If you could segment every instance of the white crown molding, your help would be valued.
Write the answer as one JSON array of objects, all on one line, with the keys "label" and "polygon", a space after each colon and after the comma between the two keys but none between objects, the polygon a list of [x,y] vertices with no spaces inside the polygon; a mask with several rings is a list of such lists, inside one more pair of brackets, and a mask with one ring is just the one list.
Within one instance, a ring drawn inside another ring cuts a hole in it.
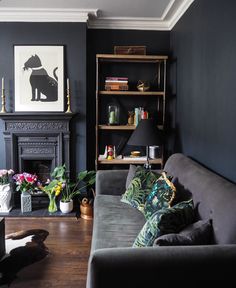
[{"label": "white crown molding", "polygon": [[195,0],[170,0],[170,1],[160,18],[140,18],[132,17],[134,18],[118,17],[99,17],[100,11],[97,9],[56,9],[50,8],[46,9],[40,8],[0,8],[0,22],[84,22],[88,24],[88,28],[93,29],[110,29],[143,30],[171,30],[185,12],[194,1]]},{"label": "white crown molding", "polygon": [[175,0],[171,0],[165,9],[161,17],[161,20],[164,20],[167,14],[168,14],[172,7],[175,2]]},{"label": "white crown molding", "polygon": [[113,17],[104,17],[92,18],[88,20],[88,28],[93,29],[124,29],[129,30],[127,29],[134,30],[167,30],[167,31],[171,30],[181,17],[195,0],[179,0],[180,4],[175,6],[176,0],[171,0],[160,18],[129,18],[121,17],[117,18]]},{"label": "white crown molding", "polygon": [[169,21],[169,30],[173,30],[172,29],[178,21],[183,15],[194,1],[195,0],[187,0],[183,1],[181,5],[178,8]]},{"label": "white crown molding", "polygon": [[0,22],[87,22],[90,16],[97,17],[98,9],[55,9],[51,8],[46,9],[40,8],[0,8]]},{"label": "white crown molding", "polygon": [[93,19],[89,19],[88,24],[88,28],[93,29],[111,29],[142,30],[169,30],[168,27],[168,22],[155,18],[129,18],[123,17],[125,18],[105,17],[101,18]]}]

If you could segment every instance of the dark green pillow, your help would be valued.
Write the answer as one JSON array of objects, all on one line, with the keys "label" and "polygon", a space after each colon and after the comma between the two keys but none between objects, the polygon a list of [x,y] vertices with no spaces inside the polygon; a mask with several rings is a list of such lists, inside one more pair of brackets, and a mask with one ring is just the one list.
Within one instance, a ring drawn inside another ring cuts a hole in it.
[{"label": "dark green pillow", "polygon": [[134,242],[133,247],[142,247],[153,246],[155,239],[164,234],[171,233],[177,233],[181,230],[186,226],[194,222],[194,207],[192,199],[181,202],[172,207],[168,208],[164,208],[155,212],[147,221],[136,238]]},{"label": "dark green pillow", "polygon": [[161,176],[160,176],[154,184],[152,190],[148,196],[147,195],[146,201],[144,207],[144,214],[147,220],[150,217],[154,212],[163,208],[167,208],[171,206],[171,204],[175,197],[176,191],[176,189],[174,185],[168,178],[165,172],[162,172]]},{"label": "dark green pillow", "polygon": [[143,212],[143,210],[147,195],[151,192],[153,185],[155,182],[160,176],[160,174],[159,174],[140,166],[141,167],[137,167],[134,178],[133,178],[124,194],[122,195],[121,200],[121,201],[130,205],[135,208],[136,208],[142,212]]}]

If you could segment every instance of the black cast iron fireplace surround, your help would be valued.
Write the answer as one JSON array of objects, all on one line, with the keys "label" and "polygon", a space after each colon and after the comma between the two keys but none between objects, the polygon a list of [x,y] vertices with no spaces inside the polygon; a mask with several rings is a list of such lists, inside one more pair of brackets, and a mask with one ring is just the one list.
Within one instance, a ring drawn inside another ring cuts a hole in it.
[{"label": "black cast iron fireplace surround", "polygon": [[73,113],[11,113],[1,114],[0,117],[4,123],[3,133],[4,137],[6,158],[6,169],[12,169],[18,173],[22,172],[37,173],[41,180],[45,180],[56,166],[61,165],[65,163],[69,173],[70,171],[70,121],[75,114]]}]

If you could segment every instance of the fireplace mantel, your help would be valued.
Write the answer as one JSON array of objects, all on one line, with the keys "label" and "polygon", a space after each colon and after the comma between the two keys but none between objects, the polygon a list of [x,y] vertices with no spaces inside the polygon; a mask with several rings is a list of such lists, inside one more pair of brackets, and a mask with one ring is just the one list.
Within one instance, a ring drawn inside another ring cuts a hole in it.
[{"label": "fireplace mantel", "polygon": [[65,119],[69,120],[76,115],[76,113],[72,113],[56,112],[15,112],[11,113],[0,113],[0,119],[7,120],[45,120],[49,119],[51,120],[55,119],[57,120],[61,119]]}]

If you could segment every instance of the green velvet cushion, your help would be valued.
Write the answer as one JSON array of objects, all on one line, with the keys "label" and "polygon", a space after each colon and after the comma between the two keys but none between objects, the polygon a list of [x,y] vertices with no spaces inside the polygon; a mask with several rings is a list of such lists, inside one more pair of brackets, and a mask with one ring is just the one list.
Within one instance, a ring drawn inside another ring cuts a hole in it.
[{"label": "green velvet cushion", "polygon": [[168,208],[164,208],[156,211],[146,222],[138,235],[133,243],[133,247],[140,247],[153,246],[154,240],[160,236],[164,234],[171,233],[177,233],[181,230],[186,226],[190,224],[194,221],[194,207],[192,199],[181,202],[172,207]]},{"label": "green velvet cushion", "polygon": [[135,208],[136,208],[142,212],[143,212],[143,210],[147,195],[151,192],[153,185],[155,182],[160,176],[160,174],[159,174],[140,166],[141,167],[137,167],[134,178],[133,178],[124,194],[122,195],[121,200],[121,201],[130,205]]},{"label": "green velvet cushion", "polygon": [[157,180],[153,186],[152,190],[148,196],[147,195],[146,201],[144,207],[144,214],[147,220],[155,211],[165,208],[170,207],[173,200],[174,200],[176,192],[176,189],[174,185],[168,178],[165,172],[162,172],[162,174]]}]

